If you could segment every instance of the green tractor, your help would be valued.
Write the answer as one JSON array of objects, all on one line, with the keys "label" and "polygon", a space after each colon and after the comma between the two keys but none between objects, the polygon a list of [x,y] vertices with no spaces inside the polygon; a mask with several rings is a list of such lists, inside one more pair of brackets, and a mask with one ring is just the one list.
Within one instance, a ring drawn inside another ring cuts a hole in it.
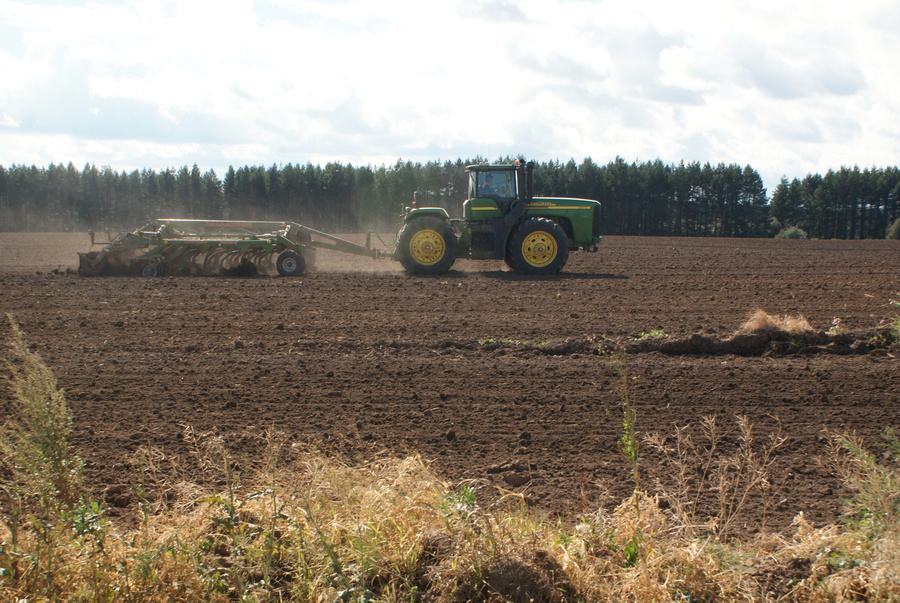
[{"label": "green tractor", "polygon": [[517,161],[513,164],[493,165],[481,164],[466,167],[469,175],[468,199],[463,203],[463,219],[451,219],[447,210],[436,207],[403,207],[403,226],[398,235],[395,256],[409,273],[427,275],[443,274],[449,271],[457,258],[478,259],[502,259],[517,273],[527,275],[550,275],[558,273],[566,264],[570,249],[596,250],[599,242],[600,206],[598,201],[583,199],[533,197],[533,163]]}]

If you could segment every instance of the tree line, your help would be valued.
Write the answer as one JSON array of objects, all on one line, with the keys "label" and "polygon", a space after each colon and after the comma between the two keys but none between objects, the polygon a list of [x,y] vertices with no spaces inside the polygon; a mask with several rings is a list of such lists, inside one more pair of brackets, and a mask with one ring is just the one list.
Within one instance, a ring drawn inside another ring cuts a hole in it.
[{"label": "tree line", "polygon": [[[408,161],[375,167],[336,163],[230,167],[221,178],[214,170],[203,171],[196,165],[177,169],[120,171],[87,163],[80,171],[71,163],[41,167],[14,164],[0,167],[0,231],[132,230],[144,220],[155,217],[292,221],[330,232],[389,231],[395,227],[401,207],[416,197],[420,205],[441,205],[457,217],[468,189],[465,166],[484,160],[480,158],[416,163]],[[890,225],[900,219],[900,168],[847,168],[789,181],[783,178],[770,198],[759,175],[753,168],[736,164],[629,162],[619,157],[602,166],[587,158],[580,163],[551,161],[535,166],[535,194],[590,198],[602,202],[602,235],[765,237],[791,228],[819,238],[884,238]]]},{"label": "tree line", "polygon": [[884,238],[889,229],[893,233],[890,238],[898,238],[900,227],[900,170],[896,167],[863,169],[842,167],[839,171],[830,170],[824,175],[808,175],[803,180],[782,178],[772,196],[771,205],[772,218],[775,223],[796,226],[815,238],[868,239]]}]

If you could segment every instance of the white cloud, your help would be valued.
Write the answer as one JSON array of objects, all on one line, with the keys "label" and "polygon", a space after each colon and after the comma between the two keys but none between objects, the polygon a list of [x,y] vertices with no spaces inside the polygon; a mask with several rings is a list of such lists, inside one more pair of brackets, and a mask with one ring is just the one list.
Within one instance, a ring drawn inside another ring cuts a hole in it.
[{"label": "white cloud", "polygon": [[619,156],[640,160],[733,162],[755,166],[772,189],[781,175],[798,176],[847,164],[895,164],[899,149],[900,87],[896,64],[900,8],[891,0],[864,0],[849,11],[844,3],[764,0],[746,8],[714,1],[624,3],[608,0],[489,0],[436,3],[402,0],[373,3],[362,0],[100,1],[79,5],[51,0],[0,0],[0,117],[0,163],[67,161],[107,164],[123,169],[199,163],[220,170],[229,164],[339,161],[360,164],[520,153],[541,160],[591,157],[600,163]]},{"label": "white cloud", "polygon": [[0,117],[0,126],[8,128],[19,128],[20,124],[14,119],[10,116],[4,112]]}]

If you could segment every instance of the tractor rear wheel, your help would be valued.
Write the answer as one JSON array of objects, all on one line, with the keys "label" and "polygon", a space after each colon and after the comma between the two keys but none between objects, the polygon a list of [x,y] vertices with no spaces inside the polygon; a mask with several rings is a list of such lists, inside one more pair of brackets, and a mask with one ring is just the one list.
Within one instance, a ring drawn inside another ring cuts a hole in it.
[{"label": "tractor rear wheel", "polygon": [[454,264],[457,254],[458,244],[456,236],[449,224],[442,219],[432,216],[426,216],[414,219],[404,226],[398,235],[397,252],[400,262],[409,273],[424,275],[434,275],[446,273]]},{"label": "tractor rear wheel", "polygon": [[518,274],[543,276],[557,274],[567,262],[569,251],[568,240],[565,232],[560,225],[546,218],[531,218],[521,223],[509,239],[506,258],[507,264]]},{"label": "tractor rear wheel", "polygon": [[306,263],[302,255],[292,250],[286,250],[279,254],[276,260],[276,269],[281,276],[299,276],[305,271]]}]

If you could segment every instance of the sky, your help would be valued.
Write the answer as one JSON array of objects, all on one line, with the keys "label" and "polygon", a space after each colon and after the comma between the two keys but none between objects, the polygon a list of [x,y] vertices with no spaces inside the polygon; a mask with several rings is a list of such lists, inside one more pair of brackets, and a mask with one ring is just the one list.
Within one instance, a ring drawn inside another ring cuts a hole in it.
[{"label": "sky", "polygon": [[543,161],[591,158],[598,165],[612,160],[749,164],[761,174],[770,194],[782,177],[793,178],[853,165],[886,167],[900,164],[900,3],[896,0],[792,0],[744,2],[685,0],[516,0],[136,0],[130,1],[0,0],[0,165],[93,164],[126,171],[197,165],[223,175],[228,166],[343,163],[357,166],[513,156]]}]

